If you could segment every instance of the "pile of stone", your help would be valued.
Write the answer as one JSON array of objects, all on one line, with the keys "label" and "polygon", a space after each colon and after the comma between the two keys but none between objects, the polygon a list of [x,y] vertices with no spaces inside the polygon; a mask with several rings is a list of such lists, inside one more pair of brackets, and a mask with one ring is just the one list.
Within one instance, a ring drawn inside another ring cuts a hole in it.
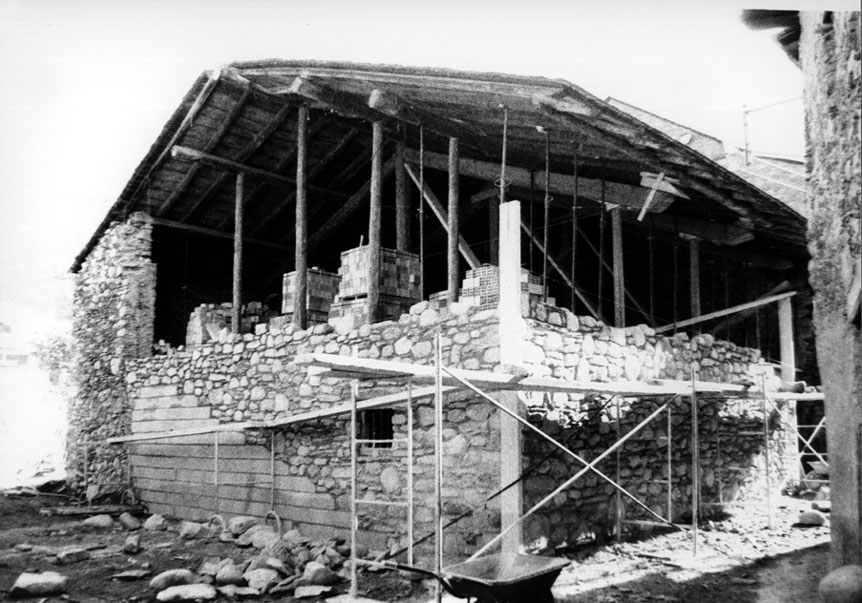
[{"label": "pile of stone", "polygon": [[[178,527],[179,538],[189,540],[219,537],[221,541],[234,543],[241,551],[237,557],[206,557],[195,572],[187,568],[175,568],[164,571],[152,578],[150,588],[156,591],[158,601],[211,600],[220,594],[231,598],[260,596],[267,593],[289,595],[298,599],[319,596],[332,591],[333,587],[347,579],[345,562],[351,552],[342,539],[312,540],[302,535],[298,530],[292,529],[280,535],[276,529],[250,516],[233,517],[223,528],[184,520]],[[166,529],[164,518],[153,514],[144,525],[147,530]]]}]

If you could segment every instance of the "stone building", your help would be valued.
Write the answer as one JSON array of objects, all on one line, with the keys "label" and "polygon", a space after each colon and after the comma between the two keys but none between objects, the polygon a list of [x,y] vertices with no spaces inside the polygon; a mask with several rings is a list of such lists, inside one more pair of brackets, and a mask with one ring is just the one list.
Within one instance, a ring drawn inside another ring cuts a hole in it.
[{"label": "stone building", "polygon": [[612,536],[647,522],[675,521],[732,502],[756,499],[795,476],[794,399],[808,395],[781,393],[781,382],[797,379],[793,336],[805,329],[804,296],[791,290],[806,275],[805,221],[799,214],[693,149],[564,81],[530,77],[334,63],[269,61],[231,65],[197,79],[76,262],[75,326],[80,394],[72,410],[68,465],[78,482],[128,483],[151,509],[186,518],[274,511],[306,533],[347,533],[355,513],[363,543],[380,550],[400,547],[434,529],[438,507],[446,520],[470,514],[445,530],[442,545],[448,560],[473,554],[531,507],[537,508],[504,545],[545,537],[555,544]]},{"label": "stone building", "polygon": [[819,362],[825,396],[832,502],[832,567],[862,563],[862,340],[860,336],[860,290],[862,286],[862,264],[860,222],[862,211],[862,145],[860,133],[862,117],[860,12],[748,11],[743,18],[754,28],[779,28],[777,38],[787,54],[803,70],[805,90],[809,221],[810,279],[814,292],[814,322]]}]

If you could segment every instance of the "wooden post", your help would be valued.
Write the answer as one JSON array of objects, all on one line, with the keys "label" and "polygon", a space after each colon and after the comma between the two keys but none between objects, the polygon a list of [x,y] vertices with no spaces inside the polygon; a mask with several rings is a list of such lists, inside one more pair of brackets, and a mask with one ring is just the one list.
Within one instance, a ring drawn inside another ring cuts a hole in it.
[{"label": "wooden post", "polygon": [[691,238],[689,242],[690,260],[690,299],[691,307],[690,309],[692,317],[700,316],[701,312],[700,287],[700,271],[699,250],[700,240],[696,238]]},{"label": "wooden post", "polygon": [[[522,360],[521,345],[525,327],[521,312],[520,274],[521,270],[521,210],[519,201],[510,201],[499,206],[500,219],[499,224],[499,322],[500,364],[520,364]],[[513,418],[500,412],[501,446],[501,485],[506,486],[519,478],[522,472],[522,426]],[[520,482],[501,494],[501,527],[505,529],[520,519],[522,508],[522,487]],[[504,535],[502,542],[502,552],[517,553],[522,542],[522,531],[520,525]],[[500,392],[499,401],[513,412],[523,413],[516,392]]]},{"label": "wooden post", "polygon": [[458,249],[459,223],[458,217],[459,211],[459,139],[451,136],[449,143],[448,190],[448,222],[447,255],[447,298],[449,303],[456,302],[458,297],[459,281],[459,253]]},{"label": "wooden post", "polygon": [[402,140],[397,142],[396,146],[395,185],[395,205],[396,213],[395,217],[396,227],[396,249],[400,251],[410,251],[411,242],[409,206],[409,194],[407,186],[406,174],[404,166],[404,160],[405,142]]},{"label": "wooden post", "polygon": [[231,331],[235,334],[240,333],[242,294],[242,270],[243,248],[243,226],[244,192],[244,173],[238,173],[236,181],[234,235],[234,244],[232,296],[232,320]]},{"label": "wooden post", "polygon": [[617,207],[611,211],[612,225],[613,269],[613,273],[615,321],[615,326],[619,328],[625,327],[625,289],[621,213],[621,208]]},{"label": "wooden post", "polygon": [[308,122],[309,111],[308,106],[299,106],[297,122],[297,154],[296,177],[295,238],[295,282],[293,306],[293,323],[301,329],[306,329],[308,325],[307,306],[307,269],[308,265],[307,248],[307,162]]},{"label": "wooden post", "polygon": [[368,289],[366,311],[368,324],[374,323],[377,319],[379,300],[381,249],[381,231],[382,179],[383,127],[380,122],[374,122],[372,128],[372,169],[370,191],[370,198],[367,263]]},{"label": "wooden post", "polygon": [[780,347],[781,379],[786,382],[792,382],[796,381],[796,376],[792,303],[790,297],[779,300],[778,305],[779,337]]},{"label": "wooden post", "polygon": [[498,265],[499,261],[499,208],[500,207],[498,199],[492,197],[488,202],[489,235],[490,249],[489,257],[491,265]]}]

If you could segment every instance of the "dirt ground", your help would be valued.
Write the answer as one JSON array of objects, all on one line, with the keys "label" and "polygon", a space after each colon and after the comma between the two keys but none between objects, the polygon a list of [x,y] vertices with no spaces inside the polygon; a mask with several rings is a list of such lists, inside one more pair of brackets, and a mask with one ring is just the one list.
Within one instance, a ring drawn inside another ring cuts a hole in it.
[{"label": "dirt ground", "polygon": [[[803,528],[794,525],[800,510],[809,510],[809,500],[782,498],[773,510],[773,530],[767,529],[767,513],[763,506],[740,509],[721,521],[703,522],[699,531],[698,554],[694,557],[690,532],[668,531],[643,535],[635,541],[587,546],[566,552],[574,562],[563,571],[552,588],[556,603],[820,603],[816,593],[818,580],[827,572],[829,534],[828,519],[824,526]],[[148,569],[154,574],[167,569],[183,567],[195,570],[207,556],[243,558],[236,546],[213,539],[186,541],[178,539],[176,531],[144,534],[144,551],[134,556],[123,554],[122,546],[128,533],[120,527],[105,529],[86,529],[79,518],[41,515],[39,509],[58,505],[58,498],[9,496],[0,494],[0,600],[7,599],[13,582],[22,571],[57,571],[69,577],[68,594],[43,600],[88,603],[131,603],[155,601],[155,594],[147,588],[149,577],[127,582],[111,578],[114,574],[131,569]],[[424,602],[434,600],[431,581],[417,581],[393,572],[365,573],[360,578],[360,595],[378,600]],[[66,565],[56,565],[56,552],[70,546],[89,548],[90,558]],[[290,596],[263,595],[254,601],[294,601]],[[344,601],[345,584],[331,592]],[[445,601],[461,601],[446,595]]]}]

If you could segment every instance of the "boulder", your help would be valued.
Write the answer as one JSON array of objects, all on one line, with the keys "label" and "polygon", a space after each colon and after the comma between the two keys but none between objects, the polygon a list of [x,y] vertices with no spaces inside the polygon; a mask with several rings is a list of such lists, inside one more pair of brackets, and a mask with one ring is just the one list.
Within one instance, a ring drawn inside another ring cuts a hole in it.
[{"label": "boulder", "polygon": [[862,566],[856,565],[846,565],[830,572],[819,582],[818,591],[824,603],[862,603]]},{"label": "boulder", "polygon": [[198,575],[209,576],[216,576],[221,566],[221,558],[214,556],[210,556],[203,559],[200,566],[197,571]]},{"label": "boulder", "polygon": [[817,511],[804,511],[798,516],[796,525],[808,527],[821,526],[825,524],[825,517]]},{"label": "boulder", "polygon": [[230,562],[221,566],[215,576],[216,583],[220,585],[242,585],[244,581],[242,570],[238,566],[234,564],[232,560],[227,560]]},{"label": "boulder", "polygon": [[127,512],[123,512],[118,518],[118,520],[123,527],[128,530],[137,530],[141,528],[141,523],[138,519]]},{"label": "boulder", "polygon": [[204,525],[200,523],[187,521],[183,521],[180,526],[179,534],[179,538],[189,540],[200,538],[203,538],[209,535],[209,529]]},{"label": "boulder", "polygon": [[167,522],[163,516],[159,514],[153,514],[144,521],[143,527],[145,530],[152,531],[162,531],[166,530],[167,526]]},{"label": "boulder", "polygon": [[123,546],[123,551],[128,554],[133,555],[139,553],[142,549],[140,542],[141,542],[141,538],[140,534],[130,534],[126,539]]},{"label": "boulder", "polygon": [[32,597],[44,595],[62,594],[66,591],[68,578],[65,576],[56,572],[49,571],[47,572],[37,573],[25,572],[19,575],[12,587],[10,594],[13,597]]},{"label": "boulder", "polygon": [[261,568],[245,572],[243,575],[249,587],[253,588],[262,593],[264,593],[271,587],[279,582],[278,572],[269,568]]},{"label": "boulder", "polygon": [[235,536],[239,536],[255,525],[259,524],[259,520],[257,518],[250,516],[238,516],[230,519],[228,523],[228,531]]},{"label": "boulder", "polygon": [[168,587],[158,593],[156,599],[159,601],[171,602],[169,601],[193,601],[212,600],[216,598],[217,594],[216,589],[212,586],[207,584],[197,583],[195,584],[185,584]]},{"label": "boulder", "polygon": [[316,561],[309,561],[306,565],[302,577],[297,581],[304,585],[318,585],[325,586],[334,584],[340,581],[339,577],[336,573],[326,566]]},{"label": "boulder", "polygon": [[[248,529],[238,537],[236,542],[238,546],[245,547],[254,545],[257,548],[261,548],[278,540],[278,537],[271,526],[263,525],[254,525]],[[274,540],[268,536],[258,536],[262,533],[269,534],[275,536]],[[267,544],[260,544],[265,541]]]},{"label": "boulder", "polygon": [[101,528],[99,529],[111,528],[114,524],[114,520],[110,515],[104,514],[100,514],[88,518],[83,521],[83,525],[92,528]]},{"label": "boulder", "polygon": [[149,584],[150,588],[157,591],[161,591],[172,586],[191,584],[194,580],[194,575],[189,569],[170,569],[162,572],[154,577]]}]

